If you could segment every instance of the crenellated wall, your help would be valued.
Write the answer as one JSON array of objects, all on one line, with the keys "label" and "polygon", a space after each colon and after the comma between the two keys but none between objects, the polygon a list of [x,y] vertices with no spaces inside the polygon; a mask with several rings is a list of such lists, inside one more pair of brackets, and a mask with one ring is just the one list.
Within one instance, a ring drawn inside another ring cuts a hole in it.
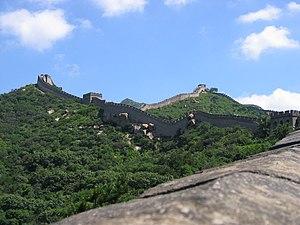
[{"label": "crenellated wall", "polygon": [[[112,122],[117,124],[121,126],[125,126],[129,124],[154,124],[154,128],[153,133],[155,136],[168,137],[172,137],[176,135],[176,133],[183,131],[193,124],[192,121],[193,118],[195,119],[195,123],[207,122],[215,126],[221,127],[240,126],[245,127],[254,131],[258,128],[258,121],[251,118],[238,116],[228,115],[215,115],[202,112],[196,112],[186,115],[182,117],[178,120],[173,121],[160,118],[156,117],[134,107],[126,105],[109,102],[105,102],[104,100],[98,100],[94,99],[93,104],[99,106],[102,110],[102,117],[103,121],[108,122]],[[121,116],[126,113],[126,117]],[[191,114],[194,116],[190,117]]]},{"label": "crenellated wall", "polygon": [[[293,129],[294,130],[298,128],[299,126],[299,124],[300,112],[296,110],[286,110],[288,111],[276,112],[272,112],[271,115],[270,127],[271,131],[272,132],[278,127],[276,126],[281,125],[286,124],[292,127]],[[272,133],[270,134],[272,135],[274,133]]]},{"label": "crenellated wall", "polygon": [[201,84],[192,92],[194,93],[187,93],[179,94],[170,98],[164,100],[160,102],[151,104],[147,104],[143,105],[140,109],[144,111],[150,109],[163,107],[165,106],[173,103],[179,101],[189,98],[194,97],[198,97],[200,93],[208,91],[205,84]]},{"label": "crenellated wall", "polygon": [[[59,96],[63,98],[72,99],[78,102],[82,102],[82,99],[76,96],[75,96],[63,91],[62,89],[54,85],[54,84],[50,76],[48,74],[47,76],[50,81],[46,82],[44,80],[44,76],[46,75],[42,75],[38,76],[36,87],[43,91],[44,92],[51,93]],[[52,83],[53,85],[50,84]]]},{"label": "crenellated wall", "polygon": [[221,115],[211,114],[203,112],[197,111],[199,112],[195,112],[195,117],[197,122],[207,122],[211,124],[212,125],[219,127],[225,127],[238,126],[245,127],[253,131],[254,131],[258,128],[259,120],[254,119],[252,118],[240,116],[230,115]]},{"label": "crenellated wall", "polygon": [[[104,100],[94,99],[93,104],[99,106],[102,111],[102,118],[104,122],[112,122],[117,124],[121,126],[124,126],[132,124],[153,124],[154,128],[153,132],[154,136],[165,137],[173,137],[177,132],[182,131],[186,128],[189,122],[187,116],[183,117],[179,120],[175,121],[166,120],[159,117],[156,117],[134,107],[126,105],[109,102],[105,102]],[[127,114],[127,118],[122,117],[123,114]]]},{"label": "crenellated wall", "polygon": [[[83,104],[100,106],[102,121],[107,122],[114,123],[122,127],[130,125],[134,125],[151,124],[153,135],[158,137],[171,138],[175,136],[178,132],[182,132],[190,126],[203,122],[207,122],[215,126],[222,127],[226,127],[239,125],[255,131],[258,126],[258,121],[251,118],[229,115],[215,115],[202,112],[193,112],[180,118],[180,119],[172,121],[151,115],[144,111],[128,105],[109,102],[101,99],[102,95],[96,93],[84,94],[85,98],[83,99],[65,92],[62,89],[55,86],[49,75],[47,75],[47,79],[44,79],[44,75],[38,76],[38,78],[36,86],[42,91],[52,93],[64,98],[74,99],[74,100]],[[172,101],[185,97],[188,95],[198,96],[203,90],[200,85],[192,94],[184,94],[178,95],[172,98]]]}]

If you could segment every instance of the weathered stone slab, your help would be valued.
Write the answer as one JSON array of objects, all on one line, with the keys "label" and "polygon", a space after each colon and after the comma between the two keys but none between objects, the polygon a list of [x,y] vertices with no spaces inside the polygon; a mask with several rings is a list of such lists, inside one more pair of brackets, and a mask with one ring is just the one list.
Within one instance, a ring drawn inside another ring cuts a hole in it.
[{"label": "weathered stone slab", "polygon": [[92,210],[86,213],[81,214],[62,221],[57,224],[104,224],[102,225],[122,224],[141,225],[139,224],[152,225],[163,224],[167,225],[182,224],[300,224],[300,216],[299,212],[300,202],[300,188],[299,184],[286,180],[273,177],[245,172],[246,173],[238,173],[218,179],[208,183],[165,195],[156,196],[151,198],[137,200],[122,204],[114,205],[101,209]]},{"label": "weathered stone slab", "polygon": [[215,169],[208,170],[198,174],[163,184],[148,190],[139,199],[120,204],[113,205],[88,211],[63,220],[57,223],[57,225],[77,225],[81,224],[110,225],[114,224],[147,225],[177,225],[185,224],[189,225],[198,224],[276,224],[300,224],[300,215],[299,211],[300,205],[300,146],[294,144],[294,140],[300,139],[300,132],[296,132],[287,137],[283,143],[287,144],[292,142],[292,147],[288,147],[282,148],[257,155],[248,160],[240,161],[230,165]]},{"label": "weathered stone slab", "polygon": [[300,143],[300,130],[296,130],[298,131],[295,131],[291,133],[286,137],[280,141],[276,143],[273,147],[273,149],[275,149],[283,147],[295,145],[299,145]]},{"label": "weathered stone slab", "polygon": [[146,191],[141,197],[147,197],[156,195],[169,193],[178,190],[184,189],[191,186],[200,185],[207,182],[217,179],[224,176],[228,176],[234,173],[241,172],[245,172],[258,173],[267,175],[272,176],[282,177],[286,179],[290,179],[300,183],[300,169],[299,165],[300,161],[300,151],[289,150],[273,151],[267,153],[261,154],[259,158],[255,158],[251,160],[240,161],[232,165],[221,168],[209,170],[202,173],[183,178],[159,185]]}]

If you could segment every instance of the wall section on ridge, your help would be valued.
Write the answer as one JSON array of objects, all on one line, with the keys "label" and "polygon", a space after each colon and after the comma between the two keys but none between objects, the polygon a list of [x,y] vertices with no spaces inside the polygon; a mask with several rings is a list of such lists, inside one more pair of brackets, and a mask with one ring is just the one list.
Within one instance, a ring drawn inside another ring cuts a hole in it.
[{"label": "wall section on ridge", "polygon": [[[154,126],[153,134],[156,136],[165,137],[173,137],[179,132],[185,130],[189,123],[188,117],[183,117],[179,120],[175,121],[166,120],[158,117],[153,116],[143,111],[131,106],[109,102],[102,100],[95,99],[93,102],[94,105],[100,106],[102,113],[102,118],[104,122],[111,122],[116,124],[120,126],[125,126],[133,124],[153,124]],[[128,115],[127,119],[121,116],[126,113]]]},{"label": "wall section on ridge", "polygon": [[163,107],[170,104],[175,103],[175,102],[184,100],[188,98],[197,97],[203,92],[209,91],[205,84],[201,84],[191,93],[187,93],[179,94],[170,98],[164,100],[160,102],[151,104],[147,104],[143,105],[140,109],[144,111],[150,109]]},{"label": "wall section on ridge", "polygon": [[196,97],[200,94],[194,95],[196,94],[180,94],[175,96],[174,96],[158,103],[148,104],[145,105],[141,107],[141,110],[145,111],[150,109],[163,107],[170,104],[175,103],[175,102],[183,100],[190,97]]},{"label": "wall section on ridge", "polygon": [[[216,115],[203,112],[193,112],[186,115],[177,120],[169,120],[154,116],[135,107],[127,105],[110,102],[101,99],[97,93],[96,97],[90,97],[88,101],[83,101],[83,99],[63,91],[62,89],[48,83],[43,80],[43,75],[37,77],[38,78],[36,86],[44,92],[48,92],[59,96],[63,98],[72,99],[82,104],[99,106],[101,111],[101,117],[104,122],[114,123],[115,124],[122,127],[147,124],[153,125],[152,132],[154,136],[165,138],[171,138],[187,129],[189,127],[202,122],[207,122],[215,126],[220,127],[240,126],[245,127],[254,131],[258,128],[258,123],[255,119],[244,117],[228,115]],[[174,100],[184,98],[188,95],[197,96],[203,91],[199,88],[198,91],[191,94],[181,94],[172,98]]]},{"label": "wall section on ridge", "polygon": [[[196,112],[190,113],[194,117],[190,117],[187,115],[175,121],[166,120],[158,117],[153,116],[143,111],[131,106],[120,104],[113,103],[102,100],[95,100],[92,104],[99,106],[102,110],[102,119],[106,122],[112,122],[121,126],[124,126],[132,124],[154,124],[154,128],[153,133],[155,136],[170,137],[174,137],[177,133],[182,132],[189,127],[193,125],[192,118],[195,118],[196,125],[202,122],[207,122],[215,126],[220,127],[224,127],[239,126],[247,128],[253,131],[257,130],[258,125],[258,121],[254,119],[246,117],[235,116],[227,115],[215,115],[202,112]],[[126,118],[121,115],[126,114]]]},{"label": "wall section on ridge", "polygon": [[239,116],[229,115],[223,115],[211,114],[203,112],[195,112],[195,117],[197,122],[207,122],[214,126],[221,127],[226,127],[239,126],[247,128],[253,131],[257,131],[258,126],[259,121],[252,118]]},{"label": "wall section on ridge", "polygon": [[58,95],[58,96],[63,98],[72,99],[76,101],[77,102],[81,103],[82,101],[82,99],[78,97],[68,93],[64,91],[60,88],[55,86],[56,85],[51,85],[48,83],[44,82],[41,76],[38,76],[36,87],[37,85],[37,89],[38,88],[44,92],[52,93],[53,94]]}]

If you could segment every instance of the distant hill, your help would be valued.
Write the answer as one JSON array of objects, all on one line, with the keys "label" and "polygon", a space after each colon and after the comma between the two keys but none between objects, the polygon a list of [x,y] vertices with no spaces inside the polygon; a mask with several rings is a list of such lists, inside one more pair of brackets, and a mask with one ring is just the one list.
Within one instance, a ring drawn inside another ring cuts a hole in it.
[{"label": "distant hill", "polygon": [[125,99],[119,103],[131,106],[138,108],[139,108],[146,103],[140,103],[135,101],[128,98]]},{"label": "distant hill", "polygon": [[257,118],[262,118],[266,117],[265,111],[258,107],[251,106],[247,106],[239,103],[233,99],[226,95],[218,93],[213,93],[207,92],[209,93],[201,93],[198,97],[190,98],[180,101],[171,104],[160,108],[152,109],[147,110],[147,112],[153,115],[170,119],[175,119],[179,118],[183,115],[191,111],[202,111],[213,114],[219,114],[236,115]]},{"label": "distant hill", "polygon": [[265,111],[263,108],[257,105],[251,104],[244,104],[244,106],[245,106],[252,109],[259,111]]}]

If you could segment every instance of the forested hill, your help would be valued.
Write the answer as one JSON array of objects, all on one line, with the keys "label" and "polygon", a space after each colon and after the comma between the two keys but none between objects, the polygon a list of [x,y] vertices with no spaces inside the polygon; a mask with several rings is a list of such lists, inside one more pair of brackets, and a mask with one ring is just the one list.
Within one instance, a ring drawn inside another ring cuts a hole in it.
[{"label": "forested hill", "polygon": [[54,95],[41,92],[33,84],[0,96],[0,225],[36,224],[47,224],[77,213],[96,207],[124,201],[134,198],[145,190],[162,182],[189,175],[201,170],[225,164],[268,149],[275,142],[267,137],[267,133],[262,132],[258,135],[240,127],[224,128],[217,128],[204,123],[192,129],[170,141],[151,140],[141,134],[132,133],[132,129],[123,130],[107,124],[103,124],[99,116],[100,111],[98,107],[83,105],[66,99],[62,99]]},{"label": "forested hill", "polygon": [[144,106],[144,103],[140,103],[135,101],[128,98],[124,99],[124,100],[120,102],[120,104],[124,104],[138,108],[140,108],[143,104]]},{"label": "forested hill", "polygon": [[158,108],[152,109],[147,110],[147,112],[156,116],[163,117],[170,119],[177,119],[188,112],[193,111],[201,111],[214,114],[236,115],[262,119],[266,117],[265,111],[259,107],[243,105],[239,103],[231,98],[223,94],[217,93],[212,93],[201,93],[198,97],[194,97],[188,98],[184,100],[178,101],[166,106]]}]

